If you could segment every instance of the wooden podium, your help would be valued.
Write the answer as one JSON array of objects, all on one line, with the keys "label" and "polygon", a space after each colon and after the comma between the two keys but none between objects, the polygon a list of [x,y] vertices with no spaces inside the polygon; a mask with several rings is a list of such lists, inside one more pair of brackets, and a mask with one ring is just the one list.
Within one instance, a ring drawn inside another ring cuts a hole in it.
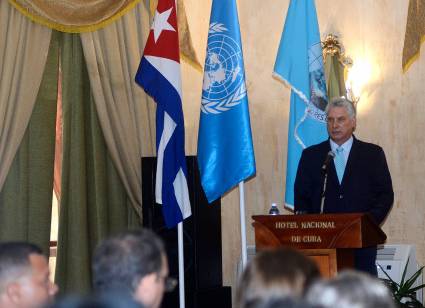
[{"label": "wooden podium", "polygon": [[286,246],[298,249],[316,261],[323,276],[326,277],[333,277],[340,269],[353,267],[354,263],[354,258],[353,249],[373,246],[384,243],[386,239],[386,235],[368,214],[358,213],[352,213],[348,214],[330,214],[282,215],[262,215],[252,216],[254,222],[256,250],[259,250],[270,247]]}]

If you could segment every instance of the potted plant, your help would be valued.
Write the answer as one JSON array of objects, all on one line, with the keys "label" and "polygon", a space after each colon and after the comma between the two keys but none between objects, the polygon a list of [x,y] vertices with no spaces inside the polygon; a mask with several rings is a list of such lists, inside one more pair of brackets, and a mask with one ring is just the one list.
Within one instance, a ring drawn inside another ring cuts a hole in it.
[{"label": "potted plant", "polygon": [[416,291],[425,288],[425,283],[415,287],[413,286],[416,281],[421,274],[424,268],[424,265],[410,277],[411,278],[406,279],[406,273],[409,261],[409,258],[403,271],[402,277],[400,283],[395,282],[386,272],[378,263],[378,265],[384,274],[386,275],[387,279],[383,279],[389,287],[393,294],[394,299],[399,306],[408,308],[421,307],[425,307],[416,299]]}]

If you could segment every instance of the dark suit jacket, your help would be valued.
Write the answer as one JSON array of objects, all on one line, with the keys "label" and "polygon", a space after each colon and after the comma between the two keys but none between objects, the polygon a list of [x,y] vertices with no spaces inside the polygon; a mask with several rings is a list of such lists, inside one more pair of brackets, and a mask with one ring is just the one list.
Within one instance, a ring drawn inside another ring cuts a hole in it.
[{"label": "dark suit jacket", "polygon": [[[339,183],[333,159],[328,165],[328,180],[325,194],[324,213],[339,213],[362,212],[370,213],[377,223],[381,224],[392,206],[394,197],[391,178],[384,153],[381,147],[370,143],[363,142],[354,138],[341,184]],[[329,140],[312,146],[303,151],[298,167],[294,190],[295,196],[295,211],[301,211],[309,213],[320,213],[321,197],[324,180],[324,174],[322,167],[328,153],[331,149]],[[375,264],[376,258],[376,247],[355,250],[355,265],[356,269],[368,272],[376,277],[377,273]]]},{"label": "dark suit jacket", "polygon": [[[360,141],[354,137],[353,144],[350,152],[341,185],[339,184],[333,159],[328,166],[328,178],[325,196],[324,213],[338,213],[369,212],[378,224],[382,223],[392,205],[394,197],[391,178],[384,153],[381,147],[373,144]],[[295,183],[295,211],[304,211],[310,213],[319,213],[324,179],[324,174],[321,168],[328,153],[331,149],[329,139],[319,144],[311,146],[303,151],[298,167]]]}]

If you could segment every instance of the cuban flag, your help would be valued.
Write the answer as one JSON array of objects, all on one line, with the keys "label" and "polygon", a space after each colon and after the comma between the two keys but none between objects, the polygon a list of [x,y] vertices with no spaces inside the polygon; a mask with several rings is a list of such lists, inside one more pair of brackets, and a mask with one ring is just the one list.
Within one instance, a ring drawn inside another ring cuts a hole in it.
[{"label": "cuban flag", "polygon": [[163,205],[162,209],[165,222],[168,228],[172,228],[184,219],[191,215],[191,211],[187,181],[187,171],[185,153],[184,122],[182,107],[181,80],[176,4],[175,0],[159,0],[152,25],[135,79],[138,84],[157,102],[156,119],[156,144],[157,148],[156,193],[156,202]]},{"label": "cuban flag", "polygon": [[245,74],[236,0],[213,0],[212,5],[204,73],[200,120],[198,138],[198,152],[197,156],[202,185],[207,198],[210,203],[217,199],[240,182],[254,175],[256,171],[253,145],[251,131],[247,92],[245,82]]},{"label": "cuban flag", "polygon": [[324,74],[322,50],[314,0],[291,0],[287,14],[274,68],[274,75],[283,81],[291,87],[290,113],[289,117],[287,163],[285,202],[287,207],[293,208],[294,202],[294,186],[297,168],[303,149],[314,144],[324,141],[328,136],[326,126],[326,118],[325,109],[328,101]]}]

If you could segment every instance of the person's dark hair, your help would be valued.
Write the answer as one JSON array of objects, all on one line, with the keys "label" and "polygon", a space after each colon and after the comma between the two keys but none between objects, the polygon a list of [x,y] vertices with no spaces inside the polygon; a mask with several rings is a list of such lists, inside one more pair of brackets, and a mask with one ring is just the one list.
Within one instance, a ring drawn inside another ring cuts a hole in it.
[{"label": "person's dark hair", "polygon": [[4,242],[0,244],[0,293],[2,293],[7,281],[15,279],[25,271],[31,270],[31,266],[29,256],[33,254],[43,255],[42,250],[37,246],[33,244],[25,242]]},{"label": "person's dark hair", "polygon": [[316,306],[308,303],[299,298],[295,298],[286,296],[287,297],[274,297],[265,299],[263,298],[257,298],[246,304],[245,308],[317,308]]},{"label": "person's dark hair", "polygon": [[334,308],[332,307],[347,308],[355,307],[362,308],[396,308],[396,305],[387,286],[381,280],[366,273],[352,270],[342,271],[336,278],[328,280],[319,281],[313,284],[306,294],[306,298],[308,302],[313,303],[322,308]]},{"label": "person's dark hair", "polygon": [[125,296],[121,294],[113,293],[107,293],[109,294],[93,295],[88,297],[70,296],[65,297],[60,299],[49,305],[45,308],[143,308],[142,304],[137,302],[129,296]]},{"label": "person's dark hair", "polygon": [[165,253],[164,245],[162,241],[156,234],[149,230],[145,229],[128,231],[102,241],[96,249],[94,255],[92,267],[93,273],[93,284],[95,291],[103,293],[112,291],[132,294],[143,277],[152,273],[159,273],[162,267],[163,257]]},{"label": "person's dark hair", "polygon": [[245,308],[249,302],[261,298],[269,298],[291,296],[298,297],[302,296],[306,288],[311,284],[313,280],[320,277],[320,274],[317,266],[313,261],[303,254],[290,248],[280,248],[272,250],[266,250],[259,252],[247,266],[243,273],[238,287],[237,298],[240,307]]}]

